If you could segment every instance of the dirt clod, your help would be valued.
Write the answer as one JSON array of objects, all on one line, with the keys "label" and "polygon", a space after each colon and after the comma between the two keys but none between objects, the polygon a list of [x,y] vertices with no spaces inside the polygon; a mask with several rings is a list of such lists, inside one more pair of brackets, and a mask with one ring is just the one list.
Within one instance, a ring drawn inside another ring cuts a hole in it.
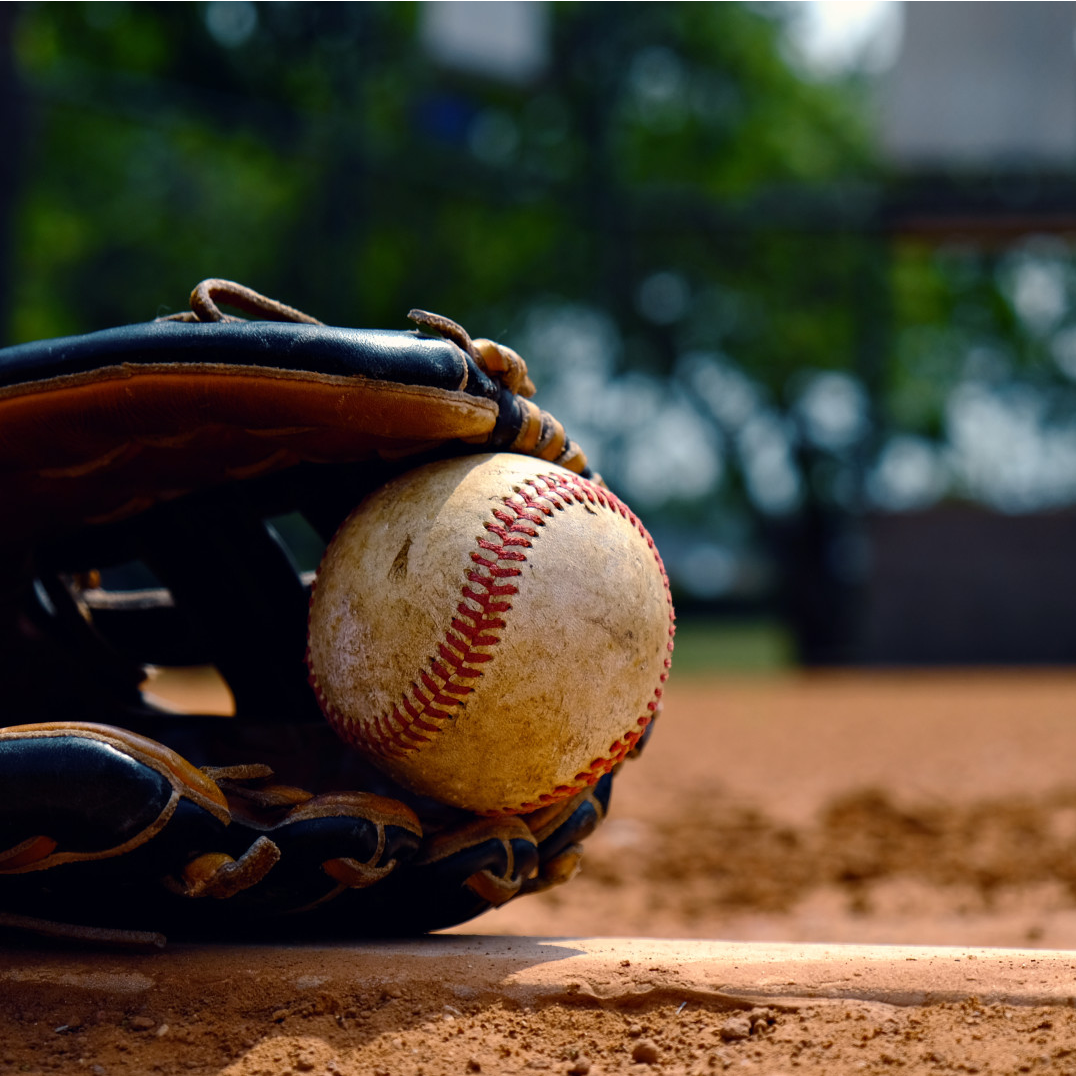
[{"label": "dirt clod", "polygon": [[725,1020],[719,1029],[719,1033],[722,1040],[728,1042],[738,1041],[750,1037],[752,1030],[752,1023],[750,1018],[743,1014],[736,1014]]},{"label": "dirt clod", "polygon": [[650,1065],[654,1064],[659,1060],[661,1053],[658,1047],[652,1040],[646,1039],[642,1039],[634,1045],[631,1054],[632,1060],[637,1063]]}]

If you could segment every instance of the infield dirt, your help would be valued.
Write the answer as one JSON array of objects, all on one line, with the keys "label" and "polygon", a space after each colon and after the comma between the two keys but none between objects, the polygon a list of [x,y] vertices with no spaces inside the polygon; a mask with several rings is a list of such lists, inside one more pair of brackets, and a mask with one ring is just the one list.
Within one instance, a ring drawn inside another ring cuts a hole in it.
[{"label": "infield dirt", "polygon": [[583,873],[570,885],[490,914],[466,930],[531,934],[624,935],[801,941],[1076,948],[1076,673],[1054,672],[792,674],[777,678],[674,682],[647,753],[618,775],[610,818],[588,843]]},{"label": "infield dirt", "polygon": [[[568,885],[485,916],[456,930],[470,935],[621,936],[1076,949],[1076,673],[840,674],[671,683],[665,712],[644,757],[626,766],[618,779],[610,819],[588,843],[583,873]],[[0,1072],[287,1074],[613,1073],[1031,1072],[1076,1072],[1076,1008],[989,1002],[991,984],[970,975],[966,999],[921,1005],[839,1000],[730,1005],[711,996],[677,998],[653,991],[619,1002],[558,997],[528,1003],[475,991],[480,961],[448,959],[424,981],[397,978],[393,966],[349,989],[304,989],[280,1004],[280,976],[298,981],[325,973],[323,950],[271,950],[288,969],[264,980],[243,969],[243,951],[185,947],[177,955],[191,989],[181,997],[84,989],[118,957],[84,952],[46,960],[57,989],[30,989],[27,968],[44,966],[33,950],[5,952],[0,1014]],[[629,963],[618,973],[640,983],[657,970]]]}]

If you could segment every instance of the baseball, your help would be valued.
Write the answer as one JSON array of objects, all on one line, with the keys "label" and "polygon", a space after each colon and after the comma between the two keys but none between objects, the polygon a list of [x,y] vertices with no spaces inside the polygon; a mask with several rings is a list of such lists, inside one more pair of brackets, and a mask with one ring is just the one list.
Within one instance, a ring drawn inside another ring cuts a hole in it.
[{"label": "baseball", "polygon": [[670,663],[674,618],[667,577],[651,537],[627,506],[599,484],[539,459],[506,453],[457,458],[427,465],[403,475],[368,497],[340,527],[321,562],[311,601],[308,638],[309,678],[327,718],[339,735],[410,790],[482,814],[525,813],[570,797],[612,769],[636,744],[657,710]]}]

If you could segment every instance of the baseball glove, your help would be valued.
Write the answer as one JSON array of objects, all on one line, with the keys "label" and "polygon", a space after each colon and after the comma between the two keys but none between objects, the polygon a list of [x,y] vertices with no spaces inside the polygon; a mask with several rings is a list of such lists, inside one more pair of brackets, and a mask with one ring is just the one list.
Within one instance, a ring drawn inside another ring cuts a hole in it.
[{"label": "baseball glove", "polygon": [[[408,793],[338,742],[320,713],[303,660],[311,572],[302,572],[271,520],[298,520],[323,544],[364,495],[402,471],[433,459],[473,452],[508,451],[530,454],[587,475],[587,461],[556,420],[529,401],[534,389],[519,355],[435,315],[412,311],[418,332],[334,328],[235,284],[210,279],[193,292],[190,313],[139,325],[0,350],[0,708],[0,927],[68,937],[147,945],[163,944],[163,936],[333,935],[346,937],[415,934],[465,921],[488,908],[568,879],[578,867],[582,841],[605,815],[613,773],[568,801],[525,816],[483,818]],[[171,712],[144,690],[149,667],[216,665],[234,696],[234,717]],[[257,320],[222,314],[219,302]]]}]

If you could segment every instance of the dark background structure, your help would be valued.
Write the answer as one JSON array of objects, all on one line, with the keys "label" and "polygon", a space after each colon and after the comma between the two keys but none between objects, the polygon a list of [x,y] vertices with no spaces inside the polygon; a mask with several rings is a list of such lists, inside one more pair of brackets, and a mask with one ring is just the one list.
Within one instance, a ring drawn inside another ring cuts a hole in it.
[{"label": "dark background structure", "polygon": [[[1076,266],[1073,261],[1076,74],[1070,4],[904,5],[904,42],[895,67],[880,76],[867,63],[821,73],[798,60],[795,45],[808,4],[219,3],[21,3],[0,6],[0,335],[9,342],[88,331],[176,310],[199,278],[230,276],[336,324],[402,326],[409,307],[434,309],[521,351],[533,370],[542,397],[652,528],[666,554],[682,615],[784,624],[806,663],[1070,662],[1076,654],[1067,549],[1076,494]],[[977,56],[1022,104],[1008,131],[981,130],[956,105],[969,100],[996,115]],[[947,159],[946,124],[975,134]],[[908,95],[908,85],[933,87],[926,103]]]}]

